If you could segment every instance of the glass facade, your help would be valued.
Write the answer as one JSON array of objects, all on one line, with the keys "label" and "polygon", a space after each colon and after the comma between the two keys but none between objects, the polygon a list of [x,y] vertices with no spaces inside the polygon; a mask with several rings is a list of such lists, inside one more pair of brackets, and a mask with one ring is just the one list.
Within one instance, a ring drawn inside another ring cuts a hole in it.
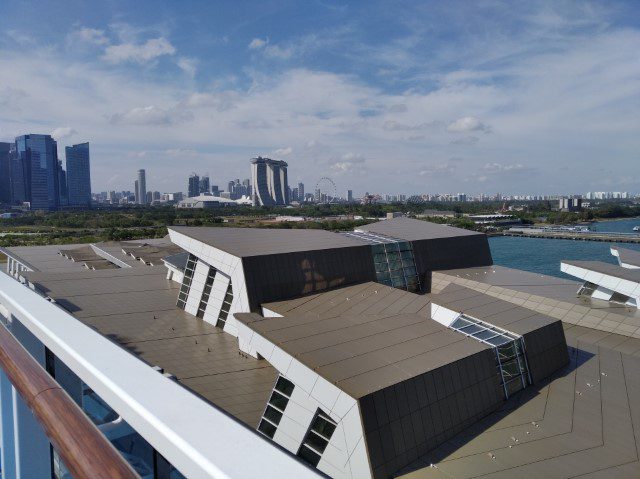
[{"label": "glass facade", "polygon": [[22,165],[26,201],[31,202],[31,209],[38,210],[56,210],[59,206],[59,188],[57,144],[50,135],[32,135],[23,135],[16,138],[16,151]]},{"label": "glass facade", "polygon": [[201,298],[196,316],[199,318],[203,318],[208,302],[213,284],[215,279],[216,271],[214,268],[210,267]]},{"label": "glass facade", "polygon": [[85,143],[65,147],[67,175],[68,202],[70,206],[81,207],[87,208],[91,206],[91,189],[90,166],[89,143]]},{"label": "glass facade", "polygon": [[232,283],[230,282],[226,292],[216,325],[217,327],[224,328],[231,306],[233,300],[233,296]]},{"label": "glass facade", "polygon": [[12,202],[11,197],[11,164],[10,159],[11,143],[0,142],[0,203],[10,204]]},{"label": "glass facade", "polygon": [[270,438],[273,438],[294,389],[294,383],[279,375],[258,427],[258,431]]},{"label": "glass facade", "polygon": [[316,468],[337,426],[337,424],[326,413],[319,409],[313,419],[309,429],[297,453],[299,457]]},{"label": "glass facade", "polygon": [[421,288],[414,257],[412,246],[410,242],[387,236],[365,232],[346,232],[345,235],[363,240],[371,244],[377,281],[383,284],[412,292],[419,292]]},{"label": "glass facade", "polygon": [[494,350],[496,358],[496,364],[501,380],[506,399],[514,393],[524,388],[531,382],[525,355],[525,347],[523,338],[507,331],[464,314],[461,314],[449,327],[453,329],[486,344],[490,345]]},{"label": "glass facade", "polygon": [[185,309],[186,303],[189,293],[193,276],[197,262],[197,257],[191,254],[190,254],[187,260],[184,272],[183,280],[181,286],[177,302],[177,306],[181,309]]}]

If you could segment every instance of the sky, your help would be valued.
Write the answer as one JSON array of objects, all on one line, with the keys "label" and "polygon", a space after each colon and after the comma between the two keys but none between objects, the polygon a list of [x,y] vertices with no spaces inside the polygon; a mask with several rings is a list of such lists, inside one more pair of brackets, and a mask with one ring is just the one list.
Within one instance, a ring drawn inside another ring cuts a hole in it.
[{"label": "sky", "polygon": [[249,158],[260,155],[289,162],[289,183],[304,182],[309,192],[322,177],[331,177],[341,195],[351,188],[357,196],[367,191],[388,194],[445,193],[562,194],[601,191],[640,191],[640,5],[639,1],[384,1],[341,2],[326,0],[278,1],[67,1],[63,2],[3,0],[0,18],[0,142],[25,133],[51,133],[57,140],[61,159],[66,145],[90,141],[93,191],[132,190],[137,168],[147,169],[147,189],[165,192],[186,191],[189,173],[209,174],[212,183],[224,188],[230,179],[250,177]]}]

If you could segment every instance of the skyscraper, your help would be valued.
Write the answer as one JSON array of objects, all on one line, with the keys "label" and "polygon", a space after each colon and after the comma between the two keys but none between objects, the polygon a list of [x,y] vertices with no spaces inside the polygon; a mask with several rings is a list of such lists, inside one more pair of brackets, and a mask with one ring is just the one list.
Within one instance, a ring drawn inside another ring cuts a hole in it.
[{"label": "skyscraper", "polygon": [[299,182],[298,185],[298,199],[301,203],[305,201],[305,195],[304,184],[301,182]]},{"label": "skyscraper", "polygon": [[146,186],[146,173],[144,169],[140,169],[138,172],[138,191],[137,200],[138,204],[143,204],[143,205],[147,203]]},{"label": "skyscraper", "polygon": [[139,184],[138,180],[135,180],[134,183],[134,195],[135,203],[138,204],[139,202]]},{"label": "skyscraper", "polygon": [[251,159],[252,170],[253,200],[254,205],[266,206],[283,205],[289,204],[289,194],[287,170],[288,164],[283,161],[278,161],[259,157]]},{"label": "skyscraper", "polygon": [[0,142],[0,203],[11,204],[11,180],[10,174],[11,170],[10,165],[10,157],[11,143],[6,143]]},{"label": "skyscraper", "polygon": [[31,209],[38,210],[56,210],[59,206],[59,189],[57,143],[50,135],[29,134],[16,137],[16,148],[24,184],[25,200],[30,202]]},{"label": "skyscraper", "polygon": [[63,169],[61,160],[58,160],[57,175],[58,179],[59,199],[59,207],[65,207],[69,205],[68,198],[68,193],[67,172]]},{"label": "skyscraper", "polygon": [[347,192],[347,200],[349,203],[353,202],[353,191],[349,189]]},{"label": "skyscraper", "polygon": [[194,197],[199,196],[200,190],[200,179],[198,175],[194,173],[193,174],[189,176],[188,183],[188,197]]},{"label": "skyscraper", "polygon": [[199,193],[202,194],[209,194],[210,192],[210,180],[208,175],[205,175],[200,178],[199,183]]},{"label": "skyscraper", "polygon": [[91,206],[91,189],[90,166],[89,143],[84,143],[65,147],[67,175],[68,201],[70,206],[87,208]]}]

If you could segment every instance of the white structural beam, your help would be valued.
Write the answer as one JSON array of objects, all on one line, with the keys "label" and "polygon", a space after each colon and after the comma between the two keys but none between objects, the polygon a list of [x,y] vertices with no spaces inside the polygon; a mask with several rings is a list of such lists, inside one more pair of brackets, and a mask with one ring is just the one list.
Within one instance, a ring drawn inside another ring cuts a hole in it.
[{"label": "white structural beam", "polygon": [[205,402],[177,383],[163,376],[128,352],[7,275],[0,273],[0,306],[22,324],[101,397],[159,452],[189,478],[278,478],[287,477],[304,478],[317,477],[318,473],[300,462],[221,410]]}]

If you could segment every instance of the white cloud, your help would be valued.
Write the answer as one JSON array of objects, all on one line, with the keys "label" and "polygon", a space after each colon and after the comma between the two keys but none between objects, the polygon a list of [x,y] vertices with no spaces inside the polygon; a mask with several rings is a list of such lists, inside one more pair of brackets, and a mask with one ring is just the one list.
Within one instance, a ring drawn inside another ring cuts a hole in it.
[{"label": "white cloud", "polygon": [[293,56],[294,52],[294,48],[289,46],[290,47],[283,47],[275,45],[267,45],[264,50],[265,56],[276,59],[283,60],[289,59]]},{"label": "white cloud", "polygon": [[177,62],[178,67],[182,70],[189,76],[193,78],[195,76],[197,69],[198,62],[195,58],[180,57]]},{"label": "white cloud", "polygon": [[[600,176],[593,165],[616,161],[616,170],[634,171],[640,139],[635,98],[640,98],[640,65],[632,45],[640,43],[640,33],[634,30],[608,31],[575,40],[562,38],[553,51],[503,57],[491,49],[474,50],[474,62],[482,62],[484,75],[460,74],[442,82],[425,69],[416,71],[424,76],[422,82],[411,78],[390,90],[358,78],[356,66],[346,75],[301,68],[236,70],[237,81],[226,81],[228,72],[208,76],[204,67],[198,71],[208,89],[196,90],[186,75],[140,75],[138,69],[112,68],[105,63],[88,60],[77,61],[67,51],[39,48],[25,56],[13,42],[14,51],[0,50],[0,62],[12,68],[0,69],[0,104],[18,90],[29,93],[11,104],[0,122],[1,139],[28,132],[49,132],[62,125],[82,126],[82,137],[92,142],[92,166],[98,189],[115,170],[122,171],[123,187],[129,188],[136,169],[144,167],[171,182],[169,191],[184,189],[183,170],[205,171],[215,165],[217,182],[249,175],[248,159],[258,152],[292,148],[288,179],[313,184],[319,177],[335,175],[340,190],[359,185],[372,191],[417,192],[457,191],[466,177],[468,193],[483,191],[556,193],[568,189],[579,192],[579,187]],[[159,37],[160,32],[136,32],[131,38],[119,37],[111,27],[107,32],[121,44],[142,45],[138,38]],[[165,151],[171,149],[197,149],[199,154],[179,162]],[[437,160],[455,155],[464,149],[465,165],[446,164]],[[480,71],[464,57],[460,71]],[[536,182],[532,182],[523,168],[535,166]],[[150,151],[146,157],[129,157],[128,151]],[[361,111],[374,108],[378,116],[362,118]],[[449,123],[465,125],[453,133],[446,130]],[[358,163],[357,156],[346,157],[345,152],[356,152],[367,161]],[[483,135],[490,123],[496,134]],[[421,141],[397,141],[407,135]],[[463,118],[474,118],[484,126],[467,122]],[[462,148],[459,144],[475,143],[474,148]]]},{"label": "white cloud", "polygon": [[455,145],[474,145],[478,143],[479,142],[479,138],[474,136],[468,135],[470,136],[466,136],[454,139],[450,142],[450,144]]},{"label": "white cloud", "polygon": [[199,92],[193,93],[186,98],[181,104],[186,108],[212,108],[220,112],[231,109],[239,101],[240,96],[237,92],[231,91],[225,91],[221,92],[215,92],[211,93],[207,92]]},{"label": "white cloud", "polygon": [[454,163],[461,161],[457,158],[453,158],[446,162],[428,165],[422,167],[419,172],[419,176],[440,177],[446,177],[450,176],[456,172],[456,167]]},{"label": "white cloud", "polygon": [[193,149],[183,148],[174,148],[170,149],[166,149],[164,153],[168,156],[176,158],[195,157],[199,156],[199,152]]},{"label": "white cloud", "polygon": [[268,43],[268,39],[265,39],[255,38],[249,43],[248,48],[252,50],[258,50],[264,47]]},{"label": "white cloud", "polygon": [[35,45],[36,41],[33,35],[30,35],[20,30],[16,30],[10,29],[12,30],[6,30],[5,32],[7,36],[20,45],[24,46]]},{"label": "white cloud", "polygon": [[269,44],[269,39],[254,38],[248,45],[248,49],[258,51],[256,50],[261,50],[265,56],[274,59],[285,60],[290,58],[294,55],[294,50],[293,46],[282,46]]},{"label": "white cloud", "polygon": [[366,158],[362,154],[350,152],[341,156],[340,160],[332,163],[330,168],[335,174],[350,173],[364,173],[366,169],[364,165]]},{"label": "white cloud", "polygon": [[290,145],[289,147],[276,149],[273,153],[277,156],[289,156],[293,151],[293,149]]},{"label": "white cloud", "polygon": [[111,45],[106,48],[102,58],[106,61],[111,63],[134,62],[142,64],[164,55],[173,55],[176,51],[175,47],[164,37],[151,39],[143,44],[124,43],[117,45]]},{"label": "white cloud", "polygon": [[511,173],[530,172],[536,169],[519,163],[513,164],[502,164],[493,162],[491,163],[486,163],[482,169],[485,171],[495,173]]},{"label": "white cloud", "polygon": [[111,124],[138,125],[156,125],[165,126],[190,120],[192,117],[190,112],[180,110],[168,111],[153,105],[143,107],[137,107],[122,113],[117,113],[110,116],[109,121]]},{"label": "white cloud", "polygon": [[418,123],[419,124],[406,124],[393,120],[389,120],[384,122],[383,129],[389,131],[419,131],[429,129],[437,126],[441,126],[442,122],[435,121]]},{"label": "white cloud", "polygon": [[98,45],[104,45],[110,42],[109,41],[104,30],[97,29],[85,27],[83,27],[71,33],[71,37],[76,40]]},{"label": "white cloud", "polygon": [[470,132],[477,131],[490,132],[490,127],[479,120],[478,118],[470,116],[466,116],[458,119],[451,123],[447,127],[447,131],[451,132],[460,133]]},{"label": "white cloud", "polygon": [[68,127],[59,127],[53,130],[50,134],[55,140],[59,141],[68,138],[77,134],[79,132],[75,129],[67,126]]}]

